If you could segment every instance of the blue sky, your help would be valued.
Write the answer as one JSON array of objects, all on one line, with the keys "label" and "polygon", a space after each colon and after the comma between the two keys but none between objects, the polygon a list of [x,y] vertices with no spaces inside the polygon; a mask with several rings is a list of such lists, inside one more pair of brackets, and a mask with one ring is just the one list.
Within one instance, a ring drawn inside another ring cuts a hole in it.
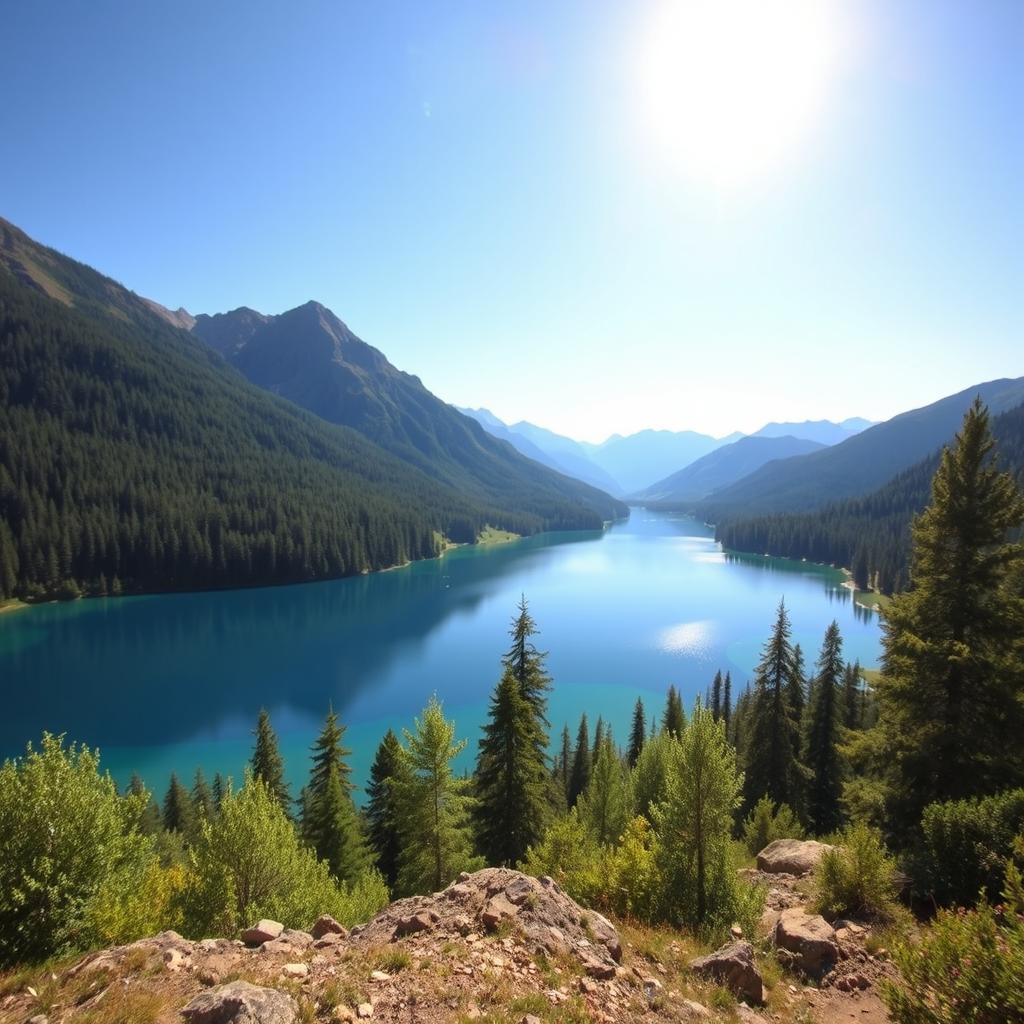
[{"label": "blue sky", "polygon": [[692,17],[683,1],[466,3],[54,3],[38,0],[1,10],[6,95],[0,107],[0,213],[37,237],[166,304],[209,313],[245,305],[275,313],[315,297],[443,398],[593,440],[650,426],[724,433],[776,419],[886,417],[982,380],[1024,373],[1024,4],[1011,0],[816,1],[813,32],[798,0],[770,4],[772,23],[747,24],[743,0],[729,0],[730,23]]}]

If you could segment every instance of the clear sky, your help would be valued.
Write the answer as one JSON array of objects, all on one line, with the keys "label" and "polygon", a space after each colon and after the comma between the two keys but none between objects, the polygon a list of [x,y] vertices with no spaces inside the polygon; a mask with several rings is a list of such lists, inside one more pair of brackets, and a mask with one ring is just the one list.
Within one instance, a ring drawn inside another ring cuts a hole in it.
[{"label": "clear sky", "polygon": [[159,3],[34,1],[0,6],[4,89],[0,112],[0,212],[35,236],[169,306],[210,313],[245,305],[276,313],[315,297],[443,398],[592,440],[649,427],[708,431],[754,430],[768,419],[886,417],[982,380],[1024,374],[1024,4],[1018,0],[717,0],[362,3],[252,0]]}]

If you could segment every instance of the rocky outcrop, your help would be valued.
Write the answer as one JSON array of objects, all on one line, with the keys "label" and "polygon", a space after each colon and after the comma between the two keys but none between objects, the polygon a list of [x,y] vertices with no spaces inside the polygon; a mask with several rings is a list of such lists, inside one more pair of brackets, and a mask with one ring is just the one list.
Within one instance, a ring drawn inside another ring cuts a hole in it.
[{"label": "rocky outcrop", "polygon": [[297,1014],[297,1005],[292,997],[278,990],[260,987],[244,981],[235,981],[198,995],[180,1011],[188,1024],[293,1024]]},{"label": "rocky outcrop", "polygon": [[781,912],[773,933],[773,940],[778,950],[788,953],[793,966],[813,977],[820,977],[834,965],[840,953],[834,930],[822,916],[809,914],[800,908],[791,908]]},{"label": "rocky outcrop", "polygon": [[756,1005],[762,1004],[764,1000],[763,980],[755,965],[753,947],[749,942],[740,941],[728,944],[711,954],[692,960],[689,965],[695,973],[712,979],[724,985],[739,998]]},{"label": "rocky outcrop", "polygon": [[757,866],[760,871],[772,874],[785,873],[799,876],[809,873],[814,870],[824,853],[834,847],[812,840],[779,839],[772,842],[757,855]]},{"label": "rocky outcrop", "polygon": [[582,909],[550,878],[536,879],[511,869],[490,868],[471,874],[463,874],[443,891],[427,897],[413,897],[393,903],[365,926],[353,929],[351,940],[360,943],[390,942],[408,935],[424,932],[456,932],[464,936],[481,936],[507,928],[524,939],[535,948],[550,954],[575,955],[590,976],[602,979],[613,978],[622,955],[621,943],[615,927],[598,912]]},{"label": "rocky outcrop", "polygon": [[267,919],[263,919],[242,933],[242,941],[249,945],[260,945],[266,942],[276,940],[284,930],[283,924]]}]

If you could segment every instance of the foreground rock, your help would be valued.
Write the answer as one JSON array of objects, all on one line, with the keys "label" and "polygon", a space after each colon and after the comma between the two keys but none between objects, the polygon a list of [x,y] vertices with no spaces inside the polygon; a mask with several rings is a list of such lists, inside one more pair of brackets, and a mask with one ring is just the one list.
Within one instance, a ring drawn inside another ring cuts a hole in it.
[{"label": "foreground rock", "polygon": [[249,945],[258,945],[278,939],[284,930],[283,924],[268,919],[264,919],[242,933],[242,941]]},{"label": "foreground rock", "polygon": [[816,868],[822,856],[834,847],[812,840],[779,839],[772,842],[757,855],[757,866],[759,871],[774,874],[784,873],[798,876],[808,874]]},{"label": "foreground rock", "polygon": [[502,933],[503,928],[521,937],[534,948],[550,954],[575,956],[590,976],[605,979],[614,977],[623,950],[615,927],[598,912],[581,909],[550,877],[539,880],[510,869],[490,868],[464,875],[441,892],[428,897],[411,897],[392,904],[366,925],[351,931],[352,942],[372,944],[391,941],[415,934],[454,931],[463,936]]},{"label": "foreground rock", "polygon": [[775,926],[773,940],[778,949],[789,953],[794,966],[810,976],[819,977],[828,971],[835,963],[839,955],[839,950],[834,929],[821,916],[809,914],[800,908],[791,908],[781,912]]},{"label": "foreground rock", "polygon": [[690,961],[690,969],[703,976],[708,977],[724,985],[739,998],[756,1005],[762,1004],[764,1000],[763,980],[755,965],[753,947],[749,942],[741,941],[728,944],[711,954]]},{"label": "foreground rock", "polygon": [[297,1005],[289,995],[274,989],[256,986],[244,981],[235,981],[197,996],[182,1009],[181,1014],[189,1024],[293,1024],[297,1015]]}]

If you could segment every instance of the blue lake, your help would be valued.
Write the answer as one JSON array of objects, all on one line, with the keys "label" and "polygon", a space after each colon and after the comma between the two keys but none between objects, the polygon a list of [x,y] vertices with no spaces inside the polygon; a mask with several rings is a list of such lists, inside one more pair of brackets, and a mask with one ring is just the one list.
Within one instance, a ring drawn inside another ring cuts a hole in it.
[{"label": "blue lake", "polygon": [[604,717],[624,743],[635,699],[660,713],[669,683],[681,688],[688,708],[719,669],[732,671],[735,696],[750,678],[782,596],[791,612],[794,634],[812,664],[831,619],[840,623],[846,657],[874,667],[881,647],[877,618],[854,604],[837,571],[801,563],[723,553],[707,527],[688,518],[634,509],[630,518],[601,532],[551,534],[484,548],[459,548],[436,560],[366,577],[288,587],[82,601],[33,607],[0,615],[0,757],[17,755],[45,729],[100,748],[104,764],[122,784],[135,771],[160,795],[172,770],[189,779],[197,766],[239,778],[250,752],[255,719],[261,706],[270,710],[295,794],[305,779],[309,747],[331,702],[346,725],[356,781],[363,785],[378,741],[388,727],[408,727],[433,691],[470,744],[461,759],[469,768],[520,593],[528,599],[554,681],[549,715],[555,737],[567,721],[574,736],[580,713]]}]

